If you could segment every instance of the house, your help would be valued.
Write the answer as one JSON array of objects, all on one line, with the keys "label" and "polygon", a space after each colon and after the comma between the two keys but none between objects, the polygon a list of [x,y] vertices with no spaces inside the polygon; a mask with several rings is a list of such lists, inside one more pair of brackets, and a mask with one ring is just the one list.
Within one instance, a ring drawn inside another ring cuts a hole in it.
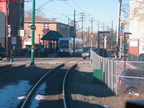
[{"label": "house", "polygon": [[[35,33],[35,41],[34,39],[35,44],[40,44],[44,46],[44,48],[48,48],[49,46],[48,47],[49,42],[51,42],[55,43],[57,41],[54,39],[48,40],[44,40],[47,39],[42,37],[46,35],[47,36],[48,36],[47,33],[49,34],[53,34],[58,32],[59,34],[59,36],[67,37],[68,35],[68,26],[69,25],[65,24],[55,21],[45,18],[43,18],[39,16],[35,16],[35,24],[36,28]],[[30,27],[31,27],[32,19],[32,17],[25,17],[24,22],[24,27],[26,34],[27,35],[23,36],[22,41],[22,48],[26,48],[28,46],[26,45],[31,45],[31,37],[32,31]],[[72,36],[74,29],[74,27],[72,26],[70,26],[70,32],[71,36]],[[51,35],[52,38],[55,38],[55,35]],[[40,39],[43,38],[43,40]]]}]

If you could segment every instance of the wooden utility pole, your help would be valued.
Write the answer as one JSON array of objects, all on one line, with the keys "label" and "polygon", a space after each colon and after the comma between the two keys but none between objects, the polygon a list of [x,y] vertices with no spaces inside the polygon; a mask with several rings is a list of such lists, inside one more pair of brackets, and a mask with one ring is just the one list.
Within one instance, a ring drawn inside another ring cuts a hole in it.
[{"label": "wooden utility pole", "polygon": [[75,19],[76,11],[74,9],[74,29],[73,42],[73,56],[75,56],[75,42],[76,32],[76,28],[75,23],[76,23]]},{"label": "wooden utility pole", "polygon": [[85,17],[84,13],[79,13],[81,14],[80,17],[81,15],[80,19],[81,17],[82,27],[82,39],[84,42],[83,33],[83,27],[84,15]]},{"label": "wooden utility pole", "polygon": [[91,34],[93,34],[93,26],[94,18],[91,18]]},{"label": "wooden utility pole", "polygon": [[116,53],[115,58],[118,58],[119,57],[119,53],[120,39],[120,27],[121,13],[121,8],[122,0],[119,0],[118,7],[118,18],[117,29],[117,33],[116,46]]},{"label": "wooden utility pole", "polygon": [[94,37],[93,32],[93,26],[94,18],[91,18],[91,47],[94,45],[92,43],[94,42],[92,41]]}]

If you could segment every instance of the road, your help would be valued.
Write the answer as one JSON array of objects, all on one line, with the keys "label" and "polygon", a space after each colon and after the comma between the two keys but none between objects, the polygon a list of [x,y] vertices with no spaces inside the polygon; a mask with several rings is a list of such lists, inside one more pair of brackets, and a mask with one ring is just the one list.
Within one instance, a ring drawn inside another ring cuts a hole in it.
[{"label": "road", "polygon": [[[76,59],[76,60],[80,59],[78,60],[83,60],[82,57],[60,57],[62,58],[58,57],[54,57],[52,58],[35,58],[34,61],[35,64],[39,64],[42,63],[40,64],[44,63],[53,64],[57,64],[65,62],[68,60]],[[31,62],[31,58],[14,58],[14,62],[12,62],[12,65],[25,64],[27,66],[29,66]],[[0,64],[11,64],[5,57],[1,62],[0,60]]]}]

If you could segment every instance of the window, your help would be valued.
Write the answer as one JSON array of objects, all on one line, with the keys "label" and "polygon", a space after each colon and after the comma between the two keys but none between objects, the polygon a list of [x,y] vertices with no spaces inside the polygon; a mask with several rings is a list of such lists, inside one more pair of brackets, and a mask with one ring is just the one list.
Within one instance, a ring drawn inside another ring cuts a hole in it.
[{"label": "window", "polygon": [[68,41],[60,41],[60,47],[63,48],[68,48],[69,45]]},{"label": "window", "polygon": [[60,25],[61,30],[63,31],[67,30],[65,25]]},{"label": "window", "polygon": [[30,22],[29,24],[28,22],[28,26],[30,29],[32,24]]},{"label": "window", "polygon": [[32,34],[28,34],[28,38],[31,38],[32,36]]},{"label": "window", "polygon": [[45,30],[49,29],[49,23],[44,23],[44,29],[47,29]]}]

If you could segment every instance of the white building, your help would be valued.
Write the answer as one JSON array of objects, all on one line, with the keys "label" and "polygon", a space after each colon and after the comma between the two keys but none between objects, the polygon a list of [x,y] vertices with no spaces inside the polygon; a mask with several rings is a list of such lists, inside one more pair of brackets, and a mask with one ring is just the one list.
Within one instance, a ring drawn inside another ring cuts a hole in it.
[{"label": "white building", "polygon": [[133,0],[135,1],[130,1],[130,17],[129,30],[132,34],[133,35],[129,35],[129,53],[131,53],[131,54],[139,56],[140,54],[144,53],[144,0]]}]

